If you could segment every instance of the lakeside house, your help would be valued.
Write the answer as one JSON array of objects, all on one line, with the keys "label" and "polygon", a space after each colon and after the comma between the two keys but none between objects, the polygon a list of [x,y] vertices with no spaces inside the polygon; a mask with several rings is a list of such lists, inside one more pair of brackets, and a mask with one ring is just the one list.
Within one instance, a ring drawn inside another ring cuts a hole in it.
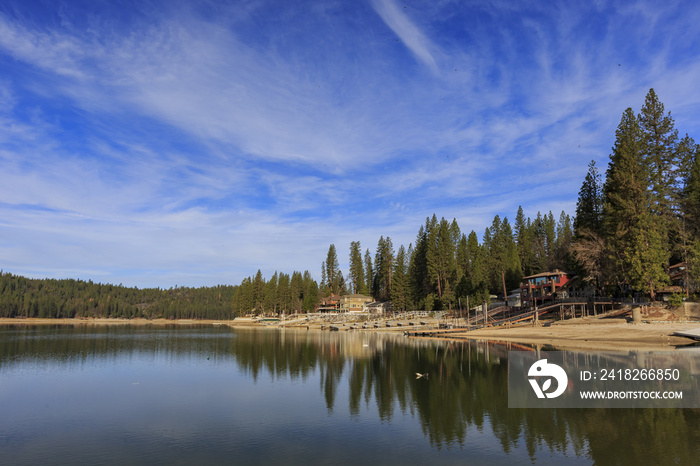
[{"label": "lakeside house", "polygon": [[321,298],[317,311],[319,312],[336,313],[361,313],[370,311],[368,308],[369,304],[373,302],[373,298],[359,294],[352,294],[339,296],[332,293],[330,296]]},{"label": "lakeside house", "polygon": [[667,272],[670,279],[670,284],[657,290],[657,295],[664,301],[668,301],[669,297],[674,294],[686,294],[694,288],[690,282],[688,272],[687,262],[682,262],[669,266]]},{"label": "lakeside house", "polygon": [[521,297],[520,288],[512,290],[508,293],[506,300],[506,305],[509,307],[522,307],[522,302]]},{"label": "lakeside house", "polygon": [[568,282],[572,279],[573,275],[559,270],[541,273],[529,276],[523,278],[520,288],[520,298],[523,307],[531,307],[539,306],[546,302],[559,298],[567,298],[567,293],[565,287]]},{"label": "lakeside house", "polygon": [[321,298],[320,303],[317,309],[318,312],[332,312],[336,313],[340,311],[340,297],[333,294],[329,295],[331,296]]},{"label": "lakeside house", "polygon": [[359,294],[351,294],[347,295],[340,296],[340,311],[350,313],[360,313],[367,312],[367,304],[373,302],[373,298],[365,295]]},{"label": "lakeside house", "polygon": [[366,307],[366,312],[373,314],[381,314],[379,315],[389,314],[393,312],[393,307],[391,301],[384,302],[374,301],[367,304]]}]

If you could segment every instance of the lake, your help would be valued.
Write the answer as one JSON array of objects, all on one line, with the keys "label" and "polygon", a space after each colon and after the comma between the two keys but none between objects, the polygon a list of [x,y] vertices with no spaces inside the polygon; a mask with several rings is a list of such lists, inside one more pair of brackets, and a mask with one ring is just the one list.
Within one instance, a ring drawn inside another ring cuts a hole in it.
[{"label": "lake", "polygon": [[[232,328],[225,326],[28,326],[0,326],[0,463],[5,464],[422,464],[663,464],[698,464],[700,456],[700,409],[508,409],[507,346],[490,343],[411,340],[399,335],[364,333]],[[428,377],[416,378],[416,373],[428,373]]]}]

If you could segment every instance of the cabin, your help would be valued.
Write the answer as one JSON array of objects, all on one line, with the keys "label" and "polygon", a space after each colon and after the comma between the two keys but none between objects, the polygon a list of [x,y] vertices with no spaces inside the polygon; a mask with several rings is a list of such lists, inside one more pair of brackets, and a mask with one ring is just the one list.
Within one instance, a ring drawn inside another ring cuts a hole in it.
[{"label": "cabin", "polygon": [[383,302],[375,301],[367,304],[366,307],[367,311],[371,314],[389,314],[393,312],[392,302]]},{"label": "cabin", "polygon": [[506,299],[506,305],[509,307],[521,307],[522,304],[521,297],[520,289],[518,287],[517,289],[511,290],[508,294],[507,298]]},{"label": "cabin", "polygon": [[656,293],[663,301],[668,301],[669,297],[674,294],[683,294],[685,295],[692,292],[697,289],[697,284],[689,276],[687,262],[682,262],[669,266],[667,272],[670,279],[670,284],[657,290]]},{"label": "cabin", "polygon": [[340,297],[332,294],[328,297],[322,298],[317,310],[320,312],[332,312],[336,313],[340,311]]},{"label": "cabin", "polygon": [[678,286],[683,288],[683,292],[688,286],[688,268],[686,262],[683,262],[676,264],[669,267],[668,272],[671,282],[671,286]]},{"label": "cabin", "polygon": [[556,299],[568,297],[565,287],[568,282],[573,278],[573,275],[562,271],[556,270],[551,272],[546,272],[529,276],[523,278],[520,288],[520,295],[522,306],[531,308]]},{"label": "cabin", "polygon": [[367,312],[367,309],[366,305],[372,302],[374,300],[371,297],[359,294],[348,294],[340,297],[340,311],[350,313],[358,313]]}]

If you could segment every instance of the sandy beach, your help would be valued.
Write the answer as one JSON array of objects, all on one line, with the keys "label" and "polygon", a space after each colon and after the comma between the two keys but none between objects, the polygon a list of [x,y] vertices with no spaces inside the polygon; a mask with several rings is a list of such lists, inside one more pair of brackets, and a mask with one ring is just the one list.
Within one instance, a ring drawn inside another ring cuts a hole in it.
[{"label": "sandy beach", "polygon": [[526,324],[509,328],[489,328],[454,334],[452,338],[460,338],[514,342],[535,345],[548,345],[560,349],[589,350],[669,350],[679,346],[690,345],[695,342],[689,338],[674,336],[673,332],[700,329],[700,322],[648,323],[634,324],[621,320],[573,319],[554,323],[548,327]]}]

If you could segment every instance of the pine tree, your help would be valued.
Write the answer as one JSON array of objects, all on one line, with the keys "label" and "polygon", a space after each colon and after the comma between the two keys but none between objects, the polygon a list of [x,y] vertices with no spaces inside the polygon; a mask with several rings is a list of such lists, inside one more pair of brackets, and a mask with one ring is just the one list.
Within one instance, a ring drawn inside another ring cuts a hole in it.
[{"label": "pine tree", "polygon": [[486,281],[486,255],[484,246],[479,244],[477,234],[472,230],[467,239],[467,245],[469,253],[470,268],[469,279],[469,300],[472,305],[480,304],[488,302],[489,298],[488,287]]},{"label": "pine tree", "polygon": [[409,293],[406,258],[406,251],[403,245],[401,245],[396,255],[393,271],[392,287],[391,292],[391,299],[394,311],[399,312],[403,312],[408,309],[409,301]]},{"label": "pine tree", "polygon": [[338,295],[340,292],[342,278],[342,274],[339,269],[339,265],[335,245],[330,244],[325,263],[325,269],[327,284],[332,294]]},{"label": "pine tree", "polygon": [[551,211],[544,217],[543,227],[544,227],[545,250],[546,258],[546,267],[548,271],[554,269],[554,265],[556,252],[556,222]]},{"label": "pine tree", "polygon": [[[680,228],[676,214],[677,207],[676,203],[677,199],[674,195],[676,181],[680,164],[678,158],[678,134],[674,127],[674,121],[671,117],[670,112],[665,113],[664,106],[658,99],[652,88],[648,93],[638,118],[642,136],[642,151],[649,175],[648,179],[651,196],[651,210],[656,219],[653,223],[654,228],[658,230],[661,239],[659,245],[669,258],[673,248],[671,239],[675,237]],[[669,266],[667,261],[663,266]]]},{"label": "pine tree", "polygon": [[481,244],[480,246],[476,232],[472,230],[467,239],[467,251],[469,263],[468,273],[469,279],[472,283],[484,282],[484,262]]},{"label": "pine tree", "polygon": [[676,158],[676,148],[678,140],[677,130],[674,129],[674,122],[669,113],[665,114],[664,106],[658,99],[653,89],[650,89],[645,99],[645,103],[638,117],[642,140],[642,152],[649,171],[649,185],[652,195],[652,208],[655,215],[663,217],[667,222],[671,215],[672,205],[672,192],[678,166]]},{"label": "pine tree", "polygon": [[[610,274],[616,273],[618,283],[629,281],[632,286],[649,292],[654,297],[656,288],[666,282],[667,277],[664,270],[668,262],[668,231],[664,226],[657,208],[653,191],[648,189],[650,173],[654,173],[654,167],[650,166],[644,137],[639,123],[629,107],[624,113],[616,134],[616,140],[608,170],[604,190],[603,227],[607,241],[605,255],[612,259],[614,267]],[[600,265],[598,275],[609,275]]]},{"label": "pine tree", "polygon": [[454,298],[453,294],[448,294],[447,291],[453,292],[453,287],[450,283],[450,278],[454,275],[455,267],[455,245],[453,242],[453,235],[449,224],[443,217],[438,224],[434,216],[435,221],[431,220],[431,228],[428,234],[427,260],[428,270],[432,287],[438,299],[445,302],[449,306]]},{"label": "pine tree", "polygon": [[554,255],[554,268],[570,271],[573,269],[573,260],[570,254],[571,245],[573,241],[573,226],[571,217],[562,211],[557,225],[556,244]]},{"label": "pine tree", "polygon": [[693,237],[700,238],[700,145],[697,145],[694,154],[686,179],[683,192],[684,196],[684,204],[683,208],[688,230]]},{"label": "pine tree", "polygon": [[690,248],[694,239],[698,237],[697,230],[693,229],[689,209],[692,204],[691,197],[694,190],[689,189],[689,184],[692,180],[691,174],[695,160],[695,154],[700,150],[700,146],[692,139],[687,134],[679,143],[676,149],[678,166],[677,175],[673,189],[673,201],[674,221],[670,232],[672,263],[689,261]]},{"label": "pine tree", "polygon": [[350,243],[350,256],[349,258],[350,270],[349,280],[352,287],[353,292],[359,294],[367,294],[364,268],[360,243],[359,241]]},{"label": "pine tree", "polygon": [[687,174],[683,192],[684,196],[683,210],[684,216],[684,227],[687,239],[686,248],[686,259],[691,287],[695,289],[700,281],[700,145],[697,145],[694,155]]},{"label": "pine tree", "polygon": [[264,301],[263,312],[269,312],[276,313],[279,307],[278,294],[278,275],[277,270],[273,275],[267,282],[265,286],[265,292]]},{"label": "pine tree", "polygon": [[[498,267],[495,251],[496,247],[494,243],[498,230],[500,230],[500,216],[496,215],[493,220],[491,226],[485,229],[483,236],[483,240],[482,244],[484,253],[483,261],[484,275],[484,280],[491,292],[497,285],[495,283],[495,274]],[[500,268],[498,271],[500,275]]]},{"label": "pine tree", "polygon": [[455,257],[456,262],[455,264],[457,272],[458,270],[457,282],[461,282],[463,278],[467,279],[470,274],[470,266],[468,242],[466,235],[462,234],[457,243],[457,247]]},{"label": "pine tree", "polygon": [[544,218],[539,211],[537,217],[530,223],[530,235],[532,239],[532,255],[531,274],[535,274],[545,272],[549,268],[548,243],[548,233],[549,227],[547,223],[546,216]]},{"label": "pine tree", "polygon": [[525,217],[522,206],[519,206],[515,219],[514,230],[516,241],[522,269],[522,276],[528,276],[535,273],[535,259],[533,245],[534,241],[532,228],[530,219]]},{"label": "pine tree", "polygon": [[648,210],[637,219],[635,227],[632,231],[630,248],[625,251],[625,257],[629,264],[629,272],[630,284],[633,288],[650,294],[651,300],[655,300],[656,289],[669,283],[669,279],[665,265],[668,261],[665,246],[667,242],[662,230],[655,227],[658,219]]},{"label": "pine tree", "polygon": [[258,269],[258,270],[253,281],[253,290],[254,306],[259,312],[263,311],[264,307],[264,297],[265,281],[262,275],[262,271]]},{"label": "pine tree", "polygon": [[292,303],[291,286],[290,276],[285,273],[280,273],[278,280],[278,297],[277,301],[279,306],[278,311],[289,313],[290,310],[292,310]]},{"label": "pine tree", "polygon": [[602,196],[602,188],[603,186],[600,175],[593,159],[588,165],[589,169],[579,192],[579,197],[577,202],[576,215],[574,221],[574,235],[578,237],[581,236],[581,231],[586,229],[587,233],[601,234]]},{"label": "pine tree", "polygon": [[294,271],[292,275],[290,284],[291,298],[291,310],[300,311],[302,308],[303,293],[304,287],[302,274],[298,271]]},{"label": "pine tree", "polygon": [[365,288],[368,294],[371,294],[376,300],[376,296],[372,294],[373,290],[374,276],[374,270],[371,255],[369,249],[366,249],[364,257],[365,275],[366,285],[365,283]]},{"label": "pine tree", "polygon": [[427,253],[428,241],[426,232],[431,219],[426,219],[426,225],[420,227],[417,235],[413,252],[410,258],[409,267],[409,273],[410,283],[413,299],[416,304],[419,308],[425,308],[424,303],[424,299],[429,293],[430,288],[428,274]]},{"label": "pine tree", "polygon": [[390,300],[392,283],[391,278],[394,259],[394,255],[393,246],[390,238],[380,237],[377,247],[375,258],[374,294],[378,300],[385,301]]},{"label": "pine tree", "polygon": [[506,216],[501,223],[499,216],[497,215],[494,220],[485,237],[484,244],[487,250],[488,258],[488,269],[489,276],[488,280],[490,291],[496,294],[500,294],[504,293],[503,286],[504,279],[506,287],[505,293],[507,294],[507,290],[518,286],[522,277],[521,265],[517,247],[512,229]]},{"label": "pine tree", "polygon": [[311,276],[310,272],[306,270],[303,275],[303,292],[302,309],[306,312],[310,312],[314,310],[319,300],[319,291],[318,286]]},{"label": "pine tree", "polygon": [[325,293],[329,289],[325,262],[322,262],[321,267],[321,275],[320,290],[322,294],[322,296],[328,296],[331,292]]}]

